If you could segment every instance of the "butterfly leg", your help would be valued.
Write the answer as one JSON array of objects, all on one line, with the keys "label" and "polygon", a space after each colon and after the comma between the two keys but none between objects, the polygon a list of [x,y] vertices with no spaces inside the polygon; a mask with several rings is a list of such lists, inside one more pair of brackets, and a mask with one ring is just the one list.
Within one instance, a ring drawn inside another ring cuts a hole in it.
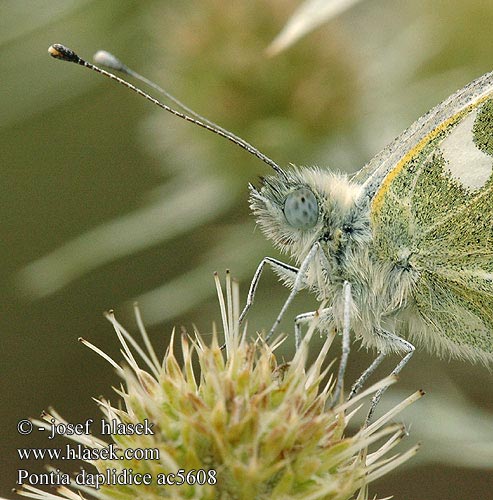
[{"label": "butterfly leg", "polygon": [[[346,281],[343,286],[344,300],[344,313],[342,339],[342,352],[338,372],[337,381],[333,397],[334,405],[338,401],[342,390],[345,372],[350,350],[350,319],[351,297],[351,287],[350,283]],[[323,321],[327,321],[332,315],[332,308],[325,308],[320,311],[315,311],[299,314],[295,319],[295,332],[296,348],[299,349],[301,342],[301,324],[305,324],[311,322],[318,314]]]},{"label": "butterfly leg", "polygon": [[288,307],[291,303],[296,295],[304,286],[305,277],[309,266],[314,257],[320,250],[320,243],[316,242],[311,248],[307,255],[306,255],[297,271],[295,279],[293,283],[291,291],[269,332],[265,338],[265,340],[269,340],[272,336],[276,328],[279,324]]},{"label": "butterfly leg", "polygon": [[350,322],[351,304],[352,300],[351,295],[351,284],[346,280],[343,285],[344,303],[343,331],[342,334],[342,351],[339,366],[336,386],[333,397],[333,404],[337,404],[341,394],[343,385],[345,372],[350,350]]},{"label": "butterfly leg", "polygon": [[265,257],[260,263],[252,279],[247,297],[246,304],[239,318],[239,323],[241,324],[253,303],[258,284],[264,267],[268,264],[281,275],[281,276],[294,281],[296,278],[298,272],[298,268],[291,266],[271,257]]},{"label": "butterfly leg", "polygon": [[272,258],[267,257],[262,260],[257,269],[252,280],[247,297],[247,302],[239,318],[240,325],[253,303],[256,291],[264,267],[267,263],[284,278],[293,282],[292,290],[265,339],[266,341],[270,339],[281,320],[285,312],[297,293],[303,288],[304,284],[305,275],[310,263],[314,256],[320,249],[320,245],[317,241],[311,248],[307,255],[304,259],[299,269]]},{"label": "butterfly leg", "polygon": [[297,350],[300,347],[302,338],[301,326],[305,324],[309,324],[317,316],[319,316],[322,322],[328,321],[332,316],[332,308],[330,307],[328,308],[324,308],[320,310],[303,313],[300,314],[295,317],[295,345]]},{"label": "butterfly leg", "polygon": [[[398,375],[401,371],[411,358],[415,350],[415,346],[401,337],[389,332],[383,332],[386,340],[399,350],[406,353],[402,359],[393,370],[390,375]],[[366,425],[368,425],[373,415],[374,411],[387,387],[384,387],[375,393],[370,403],[370,409],[367,416]]]},{"label": "butterfly leg", "polygon": [[301,326],[305,324],[309,324],[317,315],[319,311],[312,311],[310,312],[302,313],[296,316],[294,325],[295,335],[295,345],[297,351],[301,344],[302,337],[301,330]]},{"label": "butterfly leg", "polygon": [[[246,304],[239,317],[239,324],[241,324],[249,310],[253,304],[256,291],[264,267],[267,263],[284,278],[295,281],[298,272],[298,268],[291,266],[271,257],[266,257],[260,262],[252,279],[247,297]],[[222,344],[221,350],[225,350],[226,344]]]},{"label": "butterfly leg", "polygon": [[360,376],[353,385],[349,394],[348,400],[352,399],[361,389],[367,380],[370,376],[382,362],[386,355],[380,351],[378,356],[372,363]]}]

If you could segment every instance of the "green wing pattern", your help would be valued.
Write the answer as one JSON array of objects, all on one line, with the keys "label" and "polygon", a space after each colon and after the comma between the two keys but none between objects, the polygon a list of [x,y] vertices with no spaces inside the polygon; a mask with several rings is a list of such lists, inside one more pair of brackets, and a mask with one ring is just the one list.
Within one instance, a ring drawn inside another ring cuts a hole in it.
[{"label": "green wing pattern", "polygon": [[408,266],[417,272],[418,277],[411,292],[414,311],[421,319],[417,322],[410,322],[409,333],[424,345],[432,347],[439,352],[489,363],[493,361],[493,175],[478,189],[472,189],[452,175],[440,147],[444,139],[472,112],[477,113],[470,134],[476,148],[491,158],[491,166],[493,170],[493,100],[489,99],[458,114],[423,140],[383,182],[373,201],[371,213],[374,239],[373,249],[378,259],[401,264],[404,255]]}]

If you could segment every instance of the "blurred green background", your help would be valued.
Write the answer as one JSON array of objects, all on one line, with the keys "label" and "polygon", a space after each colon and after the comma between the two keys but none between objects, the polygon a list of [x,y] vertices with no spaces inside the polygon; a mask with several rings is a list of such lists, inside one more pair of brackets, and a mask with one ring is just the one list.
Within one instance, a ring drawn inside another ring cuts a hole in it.
[{"label": "blurred green background", "polygon": [[[113,397],[110,386],[120,383],[109,365],[76,341],[82,335],[119,360],[117,341],[101,312],[113,307],[120,321],[133,330],[135,325],[130,304],[137,299],[157,350],[165,350],[173,326],[196,327],[207,336],[213,320],[220,320],[211,273],[229,268],[240,280],[244,292],[261,257],[277,254],[256,228],[247,204],[247,183],[269,173],[268,167],[226,141],[168,115],[116,85],[81,68],[51,59],[46,52],[50,43],[64,43],[89,60],[97,49],[107,49],[121,57],[129,66],[157,81],[194,109],[251,142],[279,164],[317,165],[354,172],[411,122],[460,87],[493,68],[493,2],[481,0],[364,0],[272,59],[264,51],[300,3],[293,0],[193,1],[47,0],[35,2],[2,2],[0,21],[0,61],[1,89],[0,272],[1,420],[0,495],[9,496],[19,467],[42,471],[41,463],[19,463],[15,448],[47,445],[40,436],[19,437],[15,425],[19,419],[34,416],[52,405],[71,422],[100,417],[91,396]],[[493,499],[493,374],[483,367],[437,359],[425,352],[417,353],[380,409],[420,387],[429,395],[400,417],[411,429],[407,446],[422,439],[423,448],[412,462],[373,485],[372,492],[404,499]],[[288,293],[267,271],[249,320],[251,332],[269,327]],[[373,357],[354,344],[347,381],[353,381]],[[293,314],[315,307],[314,299],[302,293],[282,327],[291,332]],[[386,374],[397,361],[391,358],[379,374]],[[285,343],[286,358],[294,347],[294,341]]]}]

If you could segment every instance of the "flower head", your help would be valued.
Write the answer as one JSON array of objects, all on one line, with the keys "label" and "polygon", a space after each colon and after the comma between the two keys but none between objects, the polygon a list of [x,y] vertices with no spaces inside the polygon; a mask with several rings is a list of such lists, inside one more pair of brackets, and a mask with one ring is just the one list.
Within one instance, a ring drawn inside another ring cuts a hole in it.
[{"label": "flower head", "polygon": [[[101,479],[97,489],[90,487],[59,488],[56,495],[44,493],[30,486],[24,486],[19,494],[33,498],[162,499],[332,499],[367,498],[367,484],[401,463],[415,453],[415,447],[400,455],[386,456],[406,433],[401,425],[387,424],[388,420],[421,394],[416,393],[374,423],[350,435],[347,426],[361,398],[388,384],[387,378],[348,402],[342,402],[330,409],[332,382],[323,366],[333,338],[327,338],[316,360],[307,367],[308,343],[314,330],[313,324],[291,362],[280,363],[274,354],[282,339],[269,345],[258,338],[254,341],[248,340],[238,321],[239,303],[237,291],[228,274],[225,298],[216,276],[225,340],[225,349],[221,349],[215,329],[209,346],[196,331],[193,336],[182,333],[177,356],[173,334],[163,360],[159,360],[150,342],[137,308],[136,317],[146,350],[142,349],[111,313],[107,314],[120,341],[126,364],[123,368],[93,345],[82,341],[108,360],[118,371],[124,382],[117,392],[123,402],[116,406],[104,399],[97,401],[107,421],[129,428],[145,421],[151,424],[152,433],[114,434],[110,443],[88,436],[74,436],[76,441],[92,449],[104,449],[113,442],[121,458],[87,459]],[[122,455],[128,450],[156,450],[152,460],[139,455]],[[130,474],[150,477],[150,484],[131,484]],[[127,474],[126,484],[111,484],[119,474]],[[63,422],[60,416],[53,412],[45,418]],[[174,485],[160,483],[170,478],[173,473]],[[136,353],[142,359],[141,365],[135,358]]]}]

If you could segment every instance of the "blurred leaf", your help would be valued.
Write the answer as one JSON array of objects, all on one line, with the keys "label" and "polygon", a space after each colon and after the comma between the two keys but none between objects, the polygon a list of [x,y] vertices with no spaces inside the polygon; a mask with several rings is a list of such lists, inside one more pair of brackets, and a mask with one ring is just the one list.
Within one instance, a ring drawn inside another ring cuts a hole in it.
[{"label": "blurred leaf", "polygon": [[348,9],[361,0],[306,0],[295,12],[282,30],[272,42],[267,49],[267,53],[271,56],[276,55],[290,46],[302,37],[316,28],[332,19],[341,13]]}]

